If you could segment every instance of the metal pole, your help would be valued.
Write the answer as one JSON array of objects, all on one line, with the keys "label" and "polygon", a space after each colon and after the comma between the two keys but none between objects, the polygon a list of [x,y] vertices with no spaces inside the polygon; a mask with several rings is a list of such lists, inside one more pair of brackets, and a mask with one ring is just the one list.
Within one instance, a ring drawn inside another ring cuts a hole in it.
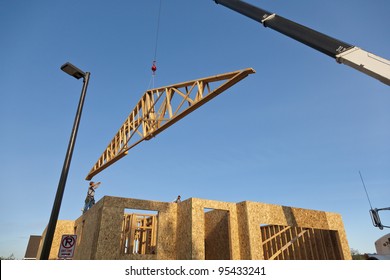
[{"label": "metal pole", "polygon": [[41,253],[40,260],[48,260],[49,258],[51,248],[55,230],[58,218],[65,187],[74,147],[78,129],[83,107],[85,97],[89,80],[90,74],[89,72],[86,72],[83,83],[83,86],[78,107],[78,108],[74,122],[73,128],[68,147],[62,171],[58,186],[57,191],[52,210],[45,237]]}]

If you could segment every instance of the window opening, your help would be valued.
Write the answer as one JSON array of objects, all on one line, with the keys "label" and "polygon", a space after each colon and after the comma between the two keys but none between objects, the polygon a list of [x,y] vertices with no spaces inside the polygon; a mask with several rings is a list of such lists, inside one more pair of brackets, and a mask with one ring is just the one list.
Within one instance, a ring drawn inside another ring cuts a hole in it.
[{"label": "window opening", "polygon": [[135,209],[125,209],[122,226],[121,251],[124,254],[156,254],[157,244],[157,229],[158,211],[143,210]]},{"label": "window opening", "polygon": [[341,247],[337,231],[298,227],[277,225],[268,225],[262,224],[260,226],[264,260],[316,260],[338,260],[342,259]]}]

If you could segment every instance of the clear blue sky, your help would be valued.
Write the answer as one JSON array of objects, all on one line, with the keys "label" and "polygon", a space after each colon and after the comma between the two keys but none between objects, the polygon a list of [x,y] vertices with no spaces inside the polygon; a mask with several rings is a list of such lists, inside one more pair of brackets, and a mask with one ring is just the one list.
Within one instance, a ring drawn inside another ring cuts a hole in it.
[{"label": "clear blue sky", "polygon": [[[141,143],[124,158],[94,178],[103,183],[96,193],[97,200],[106,195],[172,202],[178,195],[233,202],[246,200],[341,213],[350,247],[363,252],[375,252],[374,241],[389,231],[373,228],[368,212],[369,206],[358,172],[362,172],[374,207],[390,207],[390,88],[385,85],[314,50],[209,0],[163,0],[158,45],[156,87],[251,67],[258,71],[148,142]],[[63,73],[59,66],[68,61],[92,73],[59,219],[74,220],[80,216],[88,184],[84,178],[149,85],[155,44],[159,0],[121,1],[22,1],[0,0],[0,132],[0,191],[0,257],[14,254],[18,259],[24,256],[29,236],[42,234],[50,215],[80,94],[82,83]],[[389,0],[327,1],[250,0],[251,3],[386,58],[390,59],[390,4]]]}]

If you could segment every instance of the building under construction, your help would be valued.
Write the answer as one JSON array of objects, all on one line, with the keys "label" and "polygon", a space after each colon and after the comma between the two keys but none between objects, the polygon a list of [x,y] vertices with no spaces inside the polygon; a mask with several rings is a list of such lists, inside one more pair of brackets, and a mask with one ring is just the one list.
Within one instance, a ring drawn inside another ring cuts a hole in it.
[{"label": "building under construction", "polygon": [[[192,198],[179,203],[163,202],[105,196],[83,215],[74,221],[58,221],[54,237],[49,259],[57,259],[62,235],[77,235],[77,239],[73,259],[92,260],[274,260],[335,260],[352,259],[342,220],[340,214],[248,201],[234,203]],[[43,241],[36,256],[39,258]]]}]

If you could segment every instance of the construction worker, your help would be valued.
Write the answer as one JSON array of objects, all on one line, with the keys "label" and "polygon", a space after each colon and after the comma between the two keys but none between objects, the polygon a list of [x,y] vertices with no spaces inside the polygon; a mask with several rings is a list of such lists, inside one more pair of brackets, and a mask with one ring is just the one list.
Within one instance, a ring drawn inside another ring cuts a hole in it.
[{"label": "construction worker", "polygon": [[95,204],[95,200],[94,197],[95,193],[95,189],[97,189],[101,183],[102,182],[99,182],[95,183],[91,181],[89,184],[89,186],[87,194],[85,201],[85,204],[83,210],[83,214]]}]

